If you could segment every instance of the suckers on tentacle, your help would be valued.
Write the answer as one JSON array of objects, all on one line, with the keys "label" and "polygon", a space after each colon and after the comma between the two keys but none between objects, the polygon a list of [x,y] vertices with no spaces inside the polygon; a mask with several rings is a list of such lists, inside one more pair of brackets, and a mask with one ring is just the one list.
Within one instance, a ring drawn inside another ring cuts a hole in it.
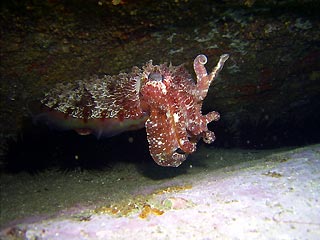
[{"label": "suckers on tentacle", "polygon": [[124,131],[146,127],[150,153],[156,163],[162,166],[178,166],[186,159],[187,155],[195,151],[197,142],[201,138],[207,143],[213,142],[215,138],[214,133],[208,130],[207,123],[219,120],[219,114],[213,111],[203,116],[201,112],[202,102],[207,94],[210,85],[222,68],[224,63],[228,58],[228,54],[223,54],[216,67],[208,74],[204,66],[208,59],[203,55],[197,56],[194,61],[194,69],[197,76],[196,83],[182,66],[153,65],[151,60],[141,69],[135,66],[129,74],[124,73],[114,76],[106,76],[99,78],[95,76],[88,79],[67,84],[58,84],[56,88],[47,93],[41,102],[46,110],[42,117],[52,125],[65,129],[73,129],[82,134],[91,134],[111,136]]}]

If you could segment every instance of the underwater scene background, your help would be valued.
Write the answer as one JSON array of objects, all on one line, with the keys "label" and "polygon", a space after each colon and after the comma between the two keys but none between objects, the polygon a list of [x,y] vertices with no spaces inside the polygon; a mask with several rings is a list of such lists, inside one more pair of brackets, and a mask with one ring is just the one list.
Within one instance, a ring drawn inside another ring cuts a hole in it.
[{"label": "underwater scene background", "polygon": [[[0,18],[1,43],[0,82],[0,171],[1,176],[0,223],[0,237],[6,239],[124,239],[132,234],[134,240],[146,235],[151,239],[235,239],[268,239],[273,238],[288,239],[318,239],[320,232],[320,207],[318,202],[320,190],[319,144],[320,140],[320,7],[318,1],[286,0],[281,1],[227,0],[214,1],[198,0],[153,1],[149,0],[11,1],[3,0],[1,4]],[[88,114],[93,108],[106,117],[106,112],[92,103],[89,96],[94,92],[100,97],[112,93],[120,107],[126,110],[103,124],[95,119],[88,128]],[[202,60],[195,66],[194,59],[200,54],[204,54],[208,60],[205,67],[209,74],[218,64],[219,57],[225,54],[229,55],[203,98],[194,84],[201,82]],[[74,109],[82,109],[81,116],[73,126],[70,120],[70,108],[56,119],[59,104],[70,103],[71,95],[77,100]],[[151,85],[164,93],[164,86],[173,89],[171,97],[158,98],[144,88],[147,81],[152,81]],[[91,83],[92,76],[115,83],[107,91],[97,90]],[[120,134],[110,137],[89,135],[93,129],[100,129],[106,125],[109,132]],[[176,168],[158,166],[153,160],[169,159],[174,155],[175,163],[162,165],[180,166]],[[180,114],[191,101],[199,114]],[[154,145],[167,138],[172,140],[155,150]],[[68,86],[68,95],[56,86]],[[210,119],[201,119],[216,110]],[[52,109],[44,108],[50,99]],[[124,119],[131,121],[126,126],[121,125]],[[181,97],[180,92],[188,92],[188,97]],[[53,95],[57,103],[47,97]],[[175,132],[174,136],[169,135],[172,128]]]}]

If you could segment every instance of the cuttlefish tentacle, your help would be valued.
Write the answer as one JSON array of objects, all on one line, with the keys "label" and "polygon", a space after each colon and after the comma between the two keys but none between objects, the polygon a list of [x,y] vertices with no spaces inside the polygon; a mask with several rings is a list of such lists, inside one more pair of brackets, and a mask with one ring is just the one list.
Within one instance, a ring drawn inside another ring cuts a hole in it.
[{"label": "cuttlefish tentacle", "polygon": [[205,55],[201,54],[196,57],[193,64],[195,73],[196,73],[197,79],[197,89],[198,93],[197,98],[200,100],[204,100],[204,99],[207,95],[210,86],[213,80],[217,77],[218,73],[222,70],[224,64],[230,56],[226,54],[221,55],[218,63],[209,75],[208,74],[206,69],[204,65],[207,63],[207,58]]}]

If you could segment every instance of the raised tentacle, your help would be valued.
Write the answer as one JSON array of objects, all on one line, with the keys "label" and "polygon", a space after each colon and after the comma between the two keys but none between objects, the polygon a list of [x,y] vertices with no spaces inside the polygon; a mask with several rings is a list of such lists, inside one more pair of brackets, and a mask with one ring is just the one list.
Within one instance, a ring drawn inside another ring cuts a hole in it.
[{"label": "raised tentacle", "polygon": [[207,63],[207,58],[205,55],[201,54],[196,57],[194,61],[194,70],[197,76],[197,92],[198,90],[197,98],[202,101],[207,95],[209,88],[209,87],[214,79],[216,78],[218,74],[222,69],[225,62],[229,57],[229,56],[230,55],[226,54],[221,55],[219,60],[217,64],[213,70],[208,76],[207,71],[204,65]]}]

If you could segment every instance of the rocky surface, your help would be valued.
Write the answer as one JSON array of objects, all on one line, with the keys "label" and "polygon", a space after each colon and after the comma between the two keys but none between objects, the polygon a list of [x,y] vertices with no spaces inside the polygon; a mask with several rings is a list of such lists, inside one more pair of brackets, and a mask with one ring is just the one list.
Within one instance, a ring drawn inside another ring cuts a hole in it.
[{"label": "rocky surface", "polygon": [[301,144],[319,141],[319,119],[320,105],[318,100],[320,95],[319,18],[317,12],[319,5],[316,1],[221,1],[217,3],[211,3],[207,1],[163,1],[159,4],[152,1],[91,1],[62,3],[57,1],[4,1],[1,11],[1,68],[0,129],[2,148],[7,148],[7,140],[15,138],[26,130],[25,120],[30,118],[31,102],[39,100],[45,92],[59,82],[69,82],[87,77],[93,74],[116,74],[120,71],[127,71],[136,65],[140,66],[152,58],[155,63],[167,62],[186,65],[192,74],[192,60],[201,52],[207,55],[211,66],[215,65],[219,55],[227,52],[231,56],[222,74],[210,91],[203,111],[218,110],[223,118],[213,127],[217,133],[217,145],[224,146],[271,147],[283,144]]}]

